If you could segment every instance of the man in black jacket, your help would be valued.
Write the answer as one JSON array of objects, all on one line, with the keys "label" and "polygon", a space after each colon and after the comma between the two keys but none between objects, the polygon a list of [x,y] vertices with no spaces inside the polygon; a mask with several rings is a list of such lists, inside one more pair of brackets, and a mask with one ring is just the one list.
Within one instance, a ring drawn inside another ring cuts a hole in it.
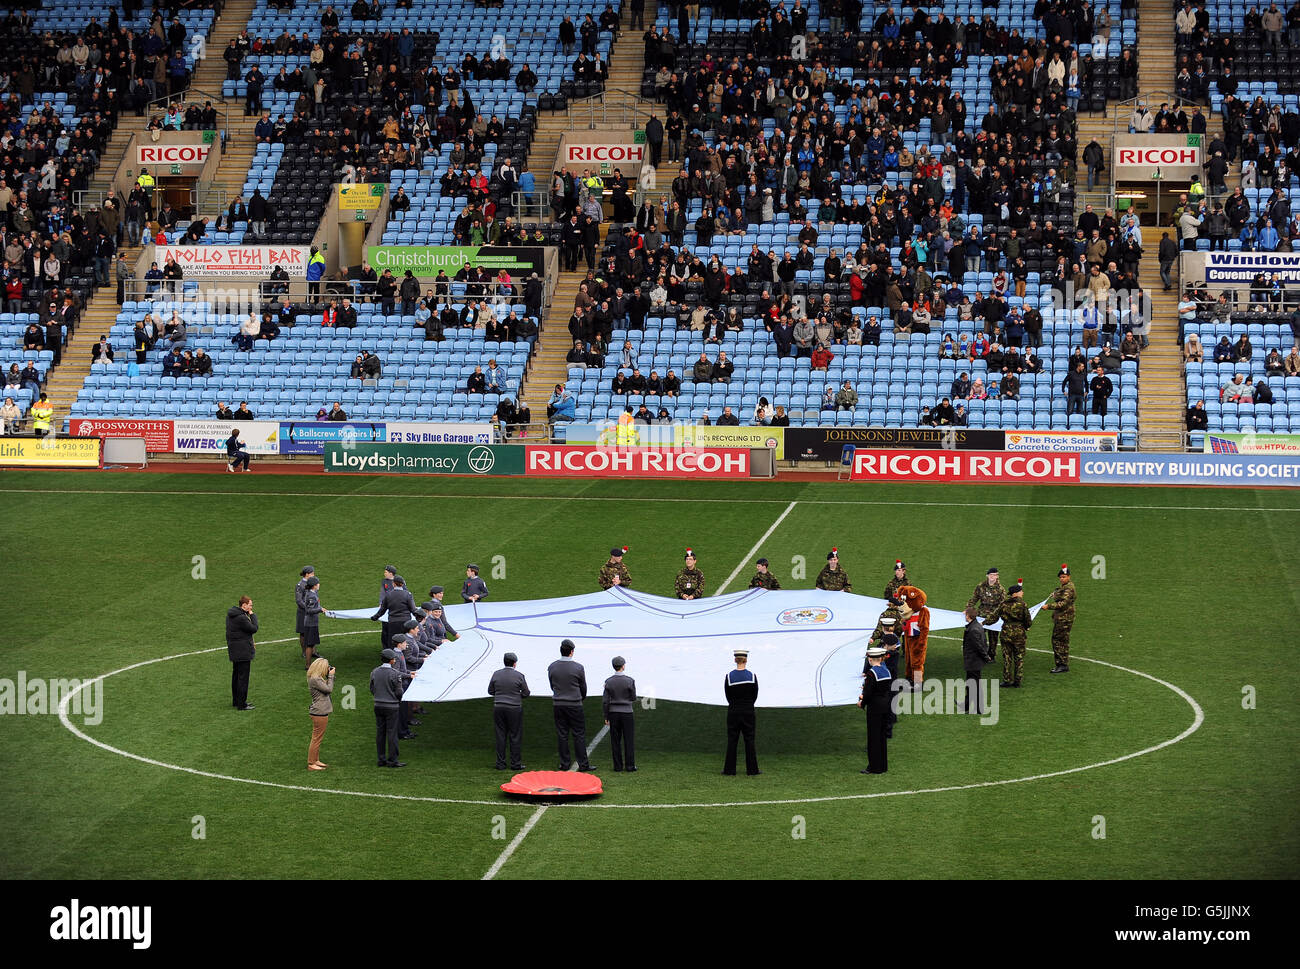
[{"label": "man in black jacket", "polygon": [[1092,413],[1103,416],[1107,414],[1108,398],[1113,394],[1113,383],[1105,374],[1103,369],[1100,365],[1095,368],[1095,375],[1089,383],[1089,387],[1093,394]]},{"label": "man in black jacket", "polygon": [[255,709],[247,700],[251,663],[255,655],[253,636],[258,630],[258,619],[252,608],[252,599],[246,595],[240,597],[239,604],[229,609],[226,618],[226,632],[228,655],[232,665],[232,704],[236,710],[250,710]]},{"label": "man in black jacket", "polygon": [[980,684],[983,666],[993,661],[988,642],[988,635],[974,607],[968,605],[965,611],[966,624],[963,635],[963,665],[965,673],[967,694],[965,711],[974,714],[982,714],[987,712],[981,709]]}]

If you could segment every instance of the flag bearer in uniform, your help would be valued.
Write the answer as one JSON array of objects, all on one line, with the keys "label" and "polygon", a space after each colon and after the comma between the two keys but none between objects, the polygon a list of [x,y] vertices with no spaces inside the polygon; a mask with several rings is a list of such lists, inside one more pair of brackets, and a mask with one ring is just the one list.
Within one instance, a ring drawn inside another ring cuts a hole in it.
[{"label": "flag bearer in uniform", "polygon": [[859,700],[859,706],[866,712],[868,731],[868,766],[859,773],[870,774],[884,774],[887,770],[887,735],[892,697],[892,677],[884,662],[887,651],[884,647],[870,647],[867,651],[868,670]]},{"label": "flag bearer in uniform", "polygon": [[631,583],[630,573],[623,561],[624,554],[629,550],[625,547],[613,547],[610,551],[610,557],[602,567],[599,574],[599,583],[602,589],[607,590],[613,586],[630,587]]},{"label": "flag bearer in uniform", "polygon": [[839,567],[838,548],[833,548],[827,555],[827,563],[818,575],[815,584],[817,588],[832,591],[840,591],[851,592],[851,582],[846,572]]},{"label": "flag bearer in uniform", "polygon": [[1000,636],[1003,655],[1003,678],[1000,687],[1018,687],[1022,686],[1023,664],[1027,640],[1027,632],[1032,623],[1032,618],[1023,600],[1023,580],[1019,579],[1008,591],[1008,598],[999,609],[998,617],[1003,623]]},{"label": "flag bearer in uniform", "polygon": [[1075,616],[1075,604],[1076,592],[1068,565],[1063,563],[1058,573],[1059,584],[1044,604],[1043,608],[1053,611],[1054,622],[1051,640],[1055,663],[1051,673],[1064,673],[1069,671],[1069,657],[1070,635]]},{"label": "flag bearer in uniform", "polygon": [[747,775],[757,775],[761,773],[757,764],[755,744],[755,703],[758,692],[758,682],[755,674],[747,668],[748,649],[739,648],[734,650],[735,669],[731,670],[724,679],[724,691],[728,702],[727,725],[727,749],[722,775],[735,775],[738,739],[743,734],[745,741]]},{"label": "flag bearer in uniform", "polygon": [[678,599],[689,600],[697,599],[703,595],[704,585],[704,578],[702,573],[696,566],[696,558],[691,548],[685,550],[685,567],[678,572],[675,583],[675,593]]}]

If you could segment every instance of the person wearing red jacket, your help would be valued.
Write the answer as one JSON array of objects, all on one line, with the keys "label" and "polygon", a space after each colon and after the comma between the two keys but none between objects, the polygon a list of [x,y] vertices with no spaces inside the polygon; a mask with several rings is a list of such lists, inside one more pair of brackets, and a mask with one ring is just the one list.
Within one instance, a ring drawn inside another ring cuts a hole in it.
[{"label": "person wearing red jacket", "polygon": [[831,361],[834,359],[833,354],[829,351],[824,344],[818,344],[811,357],[811,369],[816,370],[827,370]]},{"label": "person wearing red jacket", "polygon": [[331,300],[328,306],[324,309],[322,319],[322,326],[329,328],[334,328],[338,321],[338,311],[337,300]]}]

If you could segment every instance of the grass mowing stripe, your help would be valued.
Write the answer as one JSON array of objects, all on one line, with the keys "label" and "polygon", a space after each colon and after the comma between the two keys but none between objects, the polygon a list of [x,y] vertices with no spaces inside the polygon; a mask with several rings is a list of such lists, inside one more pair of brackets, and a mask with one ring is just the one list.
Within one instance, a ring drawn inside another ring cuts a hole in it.
[{"label": "grass mowing stripe", "polygon": [[791,501],[787,507],[741,560],[735,569],[715,592],[714,596],[721,595],[742,570],[751,557],[755,554],[781,523],[797,505],[799,501]]},{"label": "grass mowing stripe", "polygon": [[[524,839],[548,809],[549,805],[543,803],[525,823],[515,837],[482,877],[482,880],[492,880],[517,849]],[[606,723],[587,747],[588,757],[592,753],[609,731],[609,727]],[[570,771],[576,770],[578,764],[571,765]]]},{"label": "grass mowing stripe", "polygon": [[[671,498],[648,496],[541,495],[437,494],[402,495],[389,493],[353,492],[331,495],[319,492],[201,491],[125,491],[78,489],[0,489],[0,494],[139,496],[224,497],[347,498],[418,500],[464,500],[469,497],[481,500],[632,502],[703,504],[735,504],[735,499],[709,498]],[[1009,508],[1030,510],[1137,511],[1226,512],[1241,513],[1300,513],[1300,508],[1219,506],[1088,504],[1001,502],[982,502],[798,499],[798,503],[817,505],[980,508]],[[746,503],[781,503],[783,498],[745,498]]]}]

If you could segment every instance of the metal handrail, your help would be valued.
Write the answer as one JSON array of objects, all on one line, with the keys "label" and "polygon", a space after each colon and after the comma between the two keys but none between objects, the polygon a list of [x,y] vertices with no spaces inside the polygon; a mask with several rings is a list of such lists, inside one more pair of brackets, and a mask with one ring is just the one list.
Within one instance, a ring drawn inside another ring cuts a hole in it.
[{"label": "metal handrail", "polygon": [[[609,124],[642,126],[652,114],[663,109],[657,102],[643,98],[637,93],[607,86],[603,92],[585,98],[569,101],[565,111],[568,126],[571,130],[583,127],[590,129]],[[585,113],[586,121],[580,124],[580,115]]]},{"label": "metal handrail", "polygon": [[151,120],[156,108],[164,115],[173,102],[178,102],[182,113],[190,102],[196,102],[201,108],[204,101],[211,101],[219,116],[218,130],[221,150],[224,153],[230,135],[229,118],[229,105],[224,95],[201,90],[192,87],[183,91],[150,101],[146,107],[146,114]]}]

